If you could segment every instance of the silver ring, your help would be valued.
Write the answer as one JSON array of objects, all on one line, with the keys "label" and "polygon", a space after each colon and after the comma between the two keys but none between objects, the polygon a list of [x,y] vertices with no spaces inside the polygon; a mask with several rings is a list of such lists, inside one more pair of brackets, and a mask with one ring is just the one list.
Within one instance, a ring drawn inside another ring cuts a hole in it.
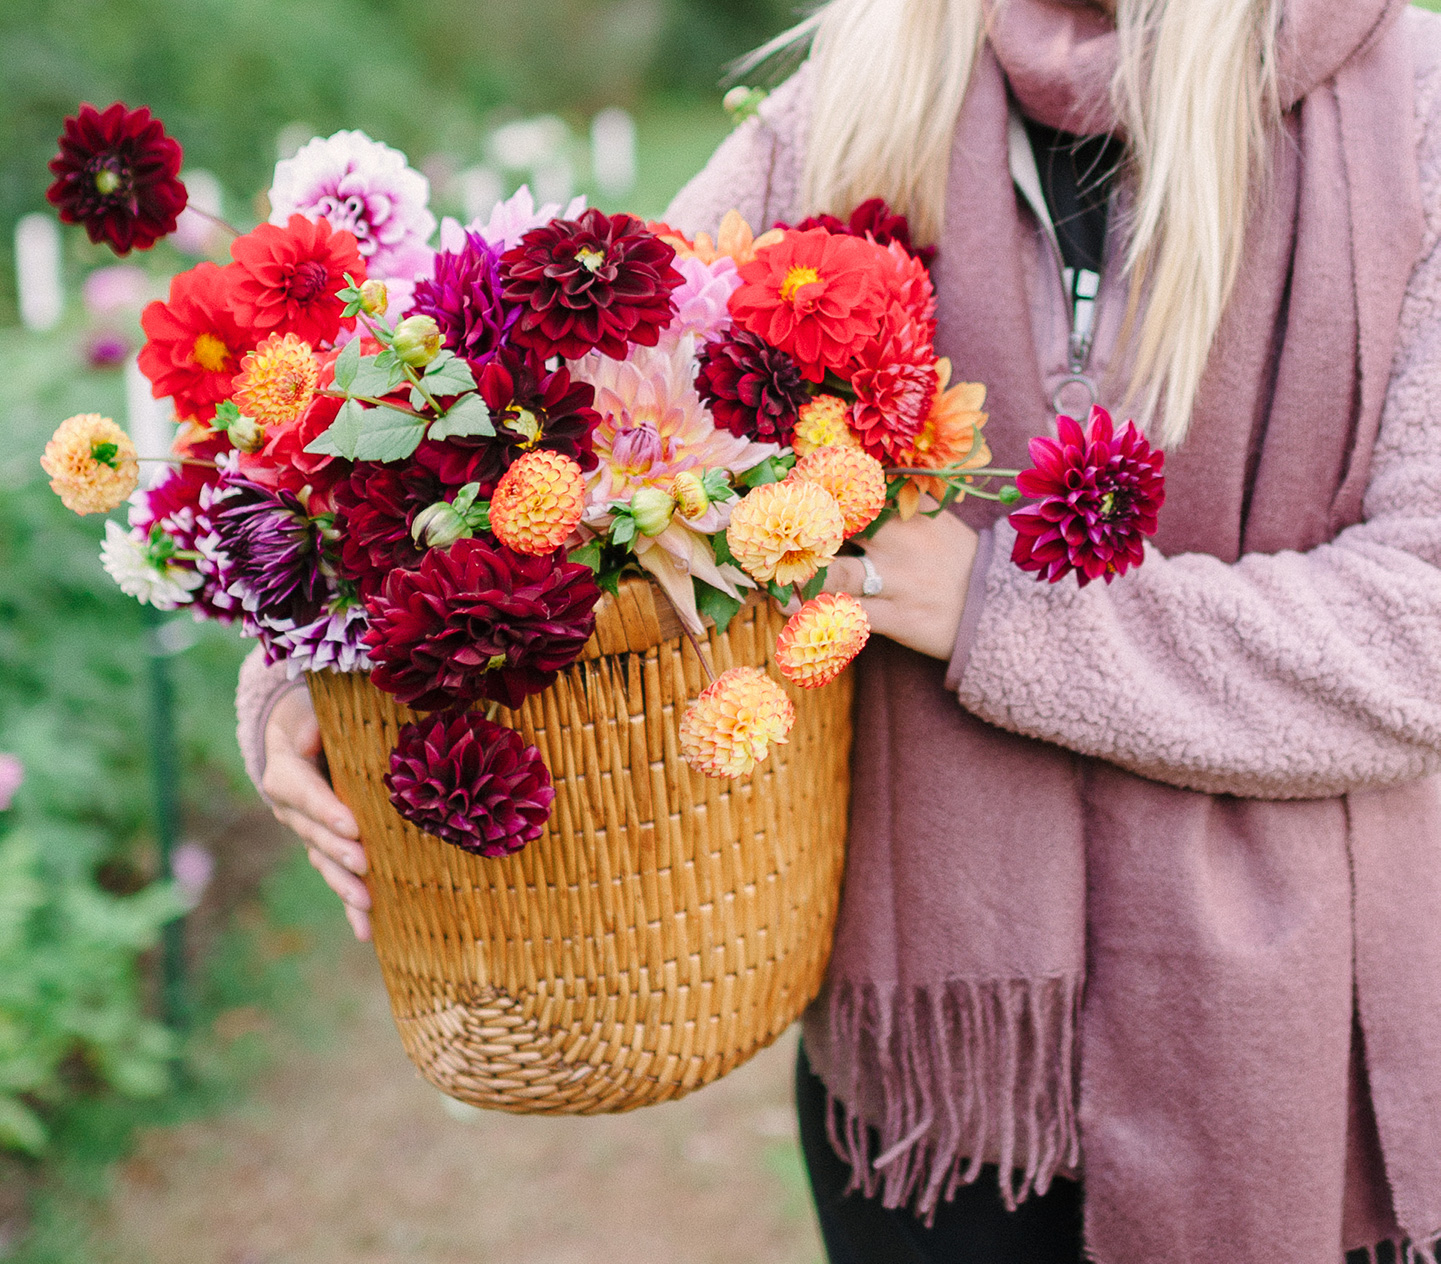
[{"label": "silver ring", "polygon": [[872,598],[880,596],[884,589],[884,581],[875,565],[866,554],[862,553],[857,556],[865,572],[865,577],[861,590],[861,597]]}]

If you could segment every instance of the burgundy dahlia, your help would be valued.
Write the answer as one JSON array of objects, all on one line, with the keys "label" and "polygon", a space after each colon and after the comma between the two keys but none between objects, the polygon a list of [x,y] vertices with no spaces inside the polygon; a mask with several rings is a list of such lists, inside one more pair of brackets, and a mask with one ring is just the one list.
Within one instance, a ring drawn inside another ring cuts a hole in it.
[{"label": "burgundy dahlia", "polygon": [[570,456],[586,472],[595,469],[598,460],[593,449],[593,435],[601,420],[593,407],[595,390],[590,384],[573,380],[564,365],[550,371],[536,354],[505,348],[476,373],[478,392],[488,406],[495,431],[494,437],[451,438],[434,444],[423,444],[415,457],[449,487],[459,487],[471,482],[479,482],[481,499],[488,498],[506,470],[524,452],[538,447]]},{"label": "burgundy dahlia", "polygon": [[118,101],[102,112],[84,103],[76,116],[65,118],[57,156],[48,165],[56,179],[46,193],[63,222],[82,224],[93,243],[107,242],[118,255],[126,255],[132,248],[144,250],[175,230],[179,214],[187,204],[187,190],[179,178],[182,158],[182,147],[165,133],[162,125],[145,106],[131,111]]},{"label": "burgundy dahlia", "polygon": [[716,424],[734,434],[761,442],[790,444],[800,410],[811,397],[794,359],[753,334],[738,328],[722,339],[708,344],[702,352],[696,385],[699,395],[710,405]]},{"label": "burgundy dahlia", "polygon": [[378,593],[391,569],[417,567],[424,551],[415,545],[410,531],[416,516],[428,506],[446,497],[444,486],[432,470],[419,462],[419,452],[416,461],[392,464],[357,462],[335,490],[336,526],[339,537],[340,569],[366,600]]},{"label": "burgundy dahlia", "polygon": [[1107,582],[1144,561],[1143,537],[1154,534],[1164,498],[1163,453],[1154,450],[1131,422],[1116,436],[1110,414],[1098,406],[1092,409],[1086,433],[1072,417],[1058,417],[1058,439],[1034,438],[1029,449],[1035,467],[1020,474],[1016,484],[1021,493],[1038,501],[1011,514],[1009,520],[1017,532],[1012,559],[1022,570],[1037,572],[1037,578],[1056,583],[1074,570],[1082,587],[1099,577]]},{"label": "burgundy dahlia", "polygon": [[447,549],[429,549],[417,569],[391,571],[380,594],[366,603],[372,624],[366,640],[374,664],[373,683],[419,711],[439,710],[488,698],[512,707],[552,684],[560,670],[574,662],[593,630],[600,592],[588,567],[561,561],[555,556],[526,556],[478,537],[458,540]]},{"label": "burgundy dahlia", "polygon": [[556,796],[550,776],[537,748],[525,745],[520,736],[472,711],[432,716],[401,728],[385,783],[398,814],[418,828],[468,852],[489,857],[510,855],[541,835]]},{"label": "burgundy dahlia", "polygon": [[623,213],[610,218],[593,208],[576,220],[556,220],[526,233],[518,246],[503,255],[504,299],[524,306],[512,338],[547,359],[555,355],[574,360],[595,349],[614,359],[624,359],[630,344],[656,346],[660,332],[676,315],[672,295],[684,280],[674,266],[675,252],[639,220]]},{"label": "burgundy dahlia", "polygon": [[417,283],[410,313],[431,316],[439,326],[445,346],[475,365],[487,363],[501,347],[520,314],[520,307],[505,304],[501,298],[503,283],[499,254],[476,232],[465,233],[465,246],[458,252],[437,253],[432,276]]},{"label": "burgundy dahlia", "polygon": [[851,215],[848,222],[831,215],[822,215],[809,218],[795,226],[797,231],[806,231],[818,227],[825,228],[830,232],[870,239],[883,246],[896,242],[908,253],[929,267],[937,254],[934,246],[919,248],[913,247],[908,219],[904,216],[893,212],[884,199],[877,197],[862,203]]},{"label": "burgundy dahlia", "polygon": [[209,514],[213,532],[212,544],[220,582],[257,621],[307,623],[318,617],[330,591],[321,566],[323,558],[323,537],[320,524],[311,518],[293,492],[272,489],[235,475],[225,475]]}]

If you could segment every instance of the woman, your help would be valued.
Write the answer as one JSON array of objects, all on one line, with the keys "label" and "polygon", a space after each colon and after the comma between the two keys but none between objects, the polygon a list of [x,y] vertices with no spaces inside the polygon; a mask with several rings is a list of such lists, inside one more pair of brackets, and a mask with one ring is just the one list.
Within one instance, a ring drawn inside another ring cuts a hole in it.
[{"label": "woman", "polygon": [[[1322,1262],[1389,1243],[1430,1250],[1441,1228],[1441,675],[1441,74],[1441,21],[1388,0],[833,0],[800,35],[815,38],[809,63],[726,143],[670,211],[675,226],[709,230],[732,205],[759,225],[886,196],[939,251],[940,350],[991,391],[987,437],[1000,466],[1024,464],[1026,441],[1094,400],[1141,419],[1168,451],[1168,500],[1148,563],[1110,586],[1039,585],[1007,562],[1014,533],[984,505],[886,527],[831,583],[865,598],[877,637],[861,660],[850,863],[830,982],[806,1018],[801,1121],[828,1246],[834,1261],[1080,1260],[1083,1249],[1107,1264],[1282,1258]],[[303,692],[280,695],[253,665],[241,684],[242,738],[255,753],[265,732],[265,789],[366,935],[363,855],[352,821],[314,768],[319,743]]]}]

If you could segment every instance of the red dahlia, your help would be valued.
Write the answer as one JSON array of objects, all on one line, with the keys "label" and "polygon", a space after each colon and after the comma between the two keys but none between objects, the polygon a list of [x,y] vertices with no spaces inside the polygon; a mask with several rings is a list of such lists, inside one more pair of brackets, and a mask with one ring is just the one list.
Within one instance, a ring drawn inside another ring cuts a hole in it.
[{"label": "red dahlia", "polygon": [[512,707],[552,684],[560,670],[574,662],[593,630],[599,591],[589,567],[560,561],[557,556],[526,556],[479,538],[465,538],[444,549],[429,549],[417,570],[395,570],[387,578],[381,593],[366,603],[372,624],[365,638],[374,664],[373,683],[419,711],[435,710],[488,698]]},{"label": "red dahlia", "polygon": [[187,192],[179,177],[182,147],[166,135],[160,121],[145,106],[131,111],[118,101],[102,112],[84,103],[76,116],[65,118],[59,153],[48,165],[56,177],[46,196],[58,209],[62,222],[82,224],[93,243],[106,242],[121,256],[133,249],[147,249],[176,228],[177,217],[187,204]]},{"label": "red dahlia", "polygon": [[934,246],[919,248],[913,247],[908,219],[892,211],[887,202],[881,198],[873,198],[861,204],[851,215],[848,222],[831,215],[823,215],[809,218],[795,226],[799,232],[821,227],[831,232],[869,239],[880,245],[888,246],[893,242],[901,246],[905,252],[928,267],[937,254]]},{"label": "red dahlia", "polygon": [[266,223],[236,240],[230,248],[236,271],[232,302],[237,319],[263,336],[273,330],[293,334],[317,347],[334,341],[341,329],[354,329],[355,318],[341,319],[344,305],[336,296],[346,285],[345,276],[348,272],[358,284],[366,279],[365,267],[354,237],[348,231],[333,231],[324,218],[313,221],[296,213],[283,228]]},{"label": "red dahlia", "polygon": [[737,435],[761,442],[790,444],[800,410],[811,398],[794,360],[753,334],[736,329],[722,339],[707,344],[701,355],[696,387],[702,399],[709,404],[717,425]]},{"label": "red dahlia", "polygon": [[1097,577],[1108,582],[1144,560],[1143,537],[1154,534],[1164,498],[1163,453],[1154,450],[1131,422],[1116,436],[1109,412],[1093,406],[1086,433],[1071,416],[1058,417],[1058,439],[1034,438],[1029,449],[1035,468],[1022,472],[1017,481],[1018,490],[1039,502],[1011,513],[1009,520],[1017,533],[1012,559],[1019,567],[1055,584],[1073,570],[1082,588]]},{"label": "red dahlia", "polygon": [[471,853],[489,857],[510,855],[541,835],[556,796],[549,773],[537,748],[525,745],[520,735],[473,712],[436,715],[402,727],[385,783],[398,814],[422,830]]},{"label": "red dahlia", "polygon": [[168,301],[153,301],[143,311],[141,323],[148,340],[138,357],[139,368],[151,382],[156,398],[173,397],[179,416],[205,422],[213,419],[216,404],[231,397],[242,357],[257,345],[253,333],[237,321],[230,307],[235,273],[207,261],[172,278]]},{"label": "red dahlia", "polygon": [[586,473],[597,466],[592,437],[601,419],[594,409],[594,389],[590,384],[573,380],[564,365],[550,371],[536,354],[505,348],[475,373],[478,391],[490,410],[495,436],[454,438],[423,446],[416,456],[448,486],[460,487],[470,482],[479,482],[481,499],[488,498],[507,469],[527,450],[546,449],[573,458]]},{"label": "red dahlia", "polygon": [[512,337],[516,343],[533,348],[545,360],[556,355],[575,360],[594,349],[614,359],[624,359],[630,344],[653,346],[676,313],[672,295],[684,279],[674,267],[675,251],[636,218],[622,214],[610,218],[593,208],[576,220],[557,220],[528,232],[502,259],[505,301],[525,305]]},{"label": "red dahlia", "polygon": [[868,452],[878,460],[892,464],[906,460],[929,417],[939,388],[938,364],[926,327],[918,323],[896,302],[882,324],[880,336],[861,350],[850,381],[856,397],[851,424]]}]

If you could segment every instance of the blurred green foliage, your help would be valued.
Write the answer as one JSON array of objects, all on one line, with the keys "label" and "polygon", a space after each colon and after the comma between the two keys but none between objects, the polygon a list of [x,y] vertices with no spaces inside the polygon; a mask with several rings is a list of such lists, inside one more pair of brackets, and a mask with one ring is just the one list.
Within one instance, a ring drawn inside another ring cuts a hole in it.
[{"label": "blurred green foliage", "polygon": [[439,153],[465,165],[477,160],[488,126],[508,112],[558,111],[579,117],[608,104],[636,107],[651,92],[712,97],[727,61],[781,29],[791,19],[791,0],[387,0],[28,0],[0,6],[0,325],[14,321],[12,228],[20,214],[46,208],[47,168],[63,118],[84,99],[101,106],[117,99],[151,106],[185,147],[188,165],[212,170],[231,194],[247,198],[268,186],[280,131],[295,124],[322,134],[357,127],[406,151],[418,164]]}]

